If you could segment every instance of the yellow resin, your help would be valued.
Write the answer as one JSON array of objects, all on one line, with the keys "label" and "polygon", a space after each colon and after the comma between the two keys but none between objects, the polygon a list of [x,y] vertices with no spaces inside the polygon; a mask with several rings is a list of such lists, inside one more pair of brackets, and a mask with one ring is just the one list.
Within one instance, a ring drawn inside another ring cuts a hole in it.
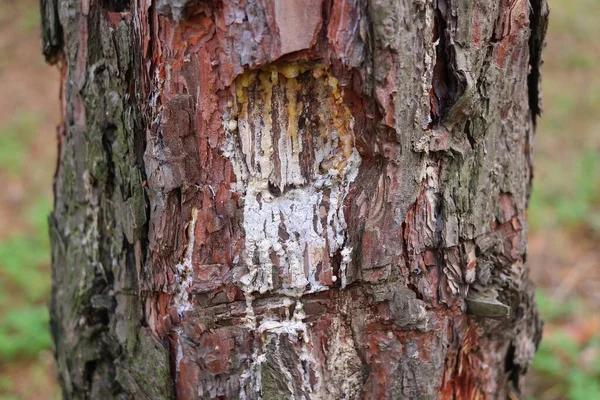
[{"label": "yellow resin", "polygon": [[[287,105],[288,123],[286,129],[291,140],[293,153],[298,155],[300,150],[300,144],[298,136],[298,120],[304,106],[298,99],[298,94],[303,87],[297,80],[298,76],[310,70],[312,79],[322,82],[323,94],[327,101],[326,110],[326,115],[319,115],[322,121],[330,120],[333,124],[333,128],[337,132],[338,142],[337,147],[333,149],[329,157],[321,163],[320,170],[325,173],[334,169],[340,172],[344,169],[354,150],[354,135],[352,131],[352,116],[343,99],[343,89],[340,88],[338,80],[319,64],[313,65],[298,63],[292,63],[281,66],[274,64],[269,65],[257,70],[245,72],[235,80],[239,118],[248,118],[248,112],[249,90],[253,87],[261,92],[261,102],[264,102],[263,127],[261,146],[265,155],[273,154],[272,142],[269,136],[272,128],[273,86],[284,86]],[[327,140],[331,132],[324,130],[319,134],[322,139]]]}]

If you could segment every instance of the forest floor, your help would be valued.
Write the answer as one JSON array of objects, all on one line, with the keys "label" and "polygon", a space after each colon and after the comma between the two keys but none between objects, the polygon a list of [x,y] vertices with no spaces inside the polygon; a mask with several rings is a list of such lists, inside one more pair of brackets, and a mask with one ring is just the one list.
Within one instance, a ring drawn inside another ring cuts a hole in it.
[{"label": "forest floor", "polygon": [[[538,303],[545,322],[544,338],[528,380],[526,398],[545,400],[567,399],[580,400],[600,399],[600,289],[600,45],[599,2],[595,0],[550,0],[551,20],[543,70],[544,113],[540,121],[534,147],[535,177],[529,212],[529,246],[528,261],[533,279],[538,285]],[[56,163],[56,127],[59,117],[57,68],[46,66],[40,52],[38,0],[1,0],[0,5],[0,189],[0,400],[17,399],[57,399],[61,397],[55,378],[48,323],[47,301],[50,289],[49,246],[46,221],[52,202],[52,180]]]}]

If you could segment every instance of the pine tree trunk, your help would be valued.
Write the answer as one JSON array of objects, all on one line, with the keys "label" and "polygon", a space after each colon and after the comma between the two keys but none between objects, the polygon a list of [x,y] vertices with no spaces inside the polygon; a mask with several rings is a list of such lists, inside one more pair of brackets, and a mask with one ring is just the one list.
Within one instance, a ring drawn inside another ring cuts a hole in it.
[{"label": "pine tree trunk", "polygon": [[60,381],[66,399],[312,398],[455,399],[516,398],[540,339],[541,329],[526,265],[526,208],[531,176],[531,145],[538,106],[539,63],[547,17],[546,0],[346,0],[42,0],[44,54],[62,69],[63,120],[59,129],[60,153],[55,183],[56,205],[50,219],[53,255],[52,329]]}]

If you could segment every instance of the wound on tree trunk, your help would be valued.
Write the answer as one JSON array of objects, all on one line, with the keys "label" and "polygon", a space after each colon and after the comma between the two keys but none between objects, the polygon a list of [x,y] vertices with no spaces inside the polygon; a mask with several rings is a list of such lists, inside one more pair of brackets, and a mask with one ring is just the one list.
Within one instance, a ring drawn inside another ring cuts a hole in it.
[{"label": "wound on tree trunk", "polygon": [[50,221],[53,255],[52,329],[60,381],[66,399],[159,399],[242,398],[490,399],[517,396],[540,339],[541,329],[526,265],[526,207],[532,173],[530,152],[539,99],[539,69],[548,11],[545,0],[503,0],[496,2],[457,0],[96,0],[42,0],[44,55],[62,69],[62,121],[59,128],[60,151],[55,184],[56,203]]}]

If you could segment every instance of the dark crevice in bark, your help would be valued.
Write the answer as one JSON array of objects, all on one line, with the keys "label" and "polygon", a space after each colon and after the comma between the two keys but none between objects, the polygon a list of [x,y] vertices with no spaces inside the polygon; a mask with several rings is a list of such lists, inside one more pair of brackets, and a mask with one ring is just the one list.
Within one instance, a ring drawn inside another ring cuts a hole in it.
[{"label": "dark crevice in bark", "polygon": [[508,348],[507,353],[505,359],[505,372],[507,372],[509,381],[513,384],[513,389],[518,391],[519,386],[519,382],[520,376],[522,372],[520,366],[514,363],[515,352],[516,350],[514,343],[511,342]]},{"label": "dark crevice in bark", "polygon": [[403,259],[404,261],[404,266],[408,272],[409,270],[410,272],[410,267],[409,263],[410,263],[408,251],[408,225],[406,221],[404,221],[401,226],[402,230],[402,251],[404,255]]},{"label": "dark crevice in bark", "polygon": [[[86,59],[87,67],[90,72],[89,76],[85,81],[85,85],[84,89],[93,87],[98,89],[101,93],[95,93],[103,103],[105,100],[105,86],[107,82],[102,81],[106,78],[101,75],[108,68],[115,68],[111,61],[105,57],[103,46],[103,33],[102,28],[103,24],[102,11],[99,7],[94,7],[89,9],[88,16],[82,16],[81,19],[86,19],[87,30],[87,37],[85,37],[87,49]],[[88,96],[88,100],[91,100],[91,92]],[[110,38],[111,42],[114,39]],[[114,72],[109,70],[110,73]]]},{"label": "dark crevice in bark", "polygon": [[456,375],[458,375],[460,370],[460,353],[462,349],[462,346],[459,346],[456,351],[456,353],[453,368],[455,378],[453,381],[452,399],[455,400],[462,400],[457,397],[458,393],[456,382],[457,380]]},{"label": "dark crevice in bark", "polygon": [[434,243],[439,249],[443,244],[443,230],[445,222],[445,218],[442,195],[439,193],[435,193],[436,205],[434,211],[433,209],[435,221]]},{"label": "dark crevice in bark", "polygon": [[549,11],[546,0],[530,0],[530,13],[529,17],[531,34],[529,40],[529,62],[530,70],[527,78],[529,103],[534,128],[536,124],[537,116],[541,114],[540,97],[540,69],[542,62],[541,56],[544,43],[545,34],[547,29]]},{"label": "dark crevice in bark", "polygon": [[[146,189],[147,185],[147,177],[144,157],[147,146],[146,128],[151,126],[151,117],[148,113],[143,98],[140,94],[144,92],[144,82],[145,72],[144,57],[141,46],[134,46],[132,62],[125,75],[125,82],[130,82],[130,93],[133,87],[132,92],[127,100],[131,108],[136,111],[137,118],[134,119],[133,130],[133,148],[135,161],[141,180],[145,221],[141,228],[139,242],[140,249],[139,260],[135,259],[136,256],[134,251],[134,263],[129,265],[135,266],[135,263],[145,264],[148,258],[149,248],[149,223],[151,216],[150,200]],[[143,41],[139,35],[137,30],[132,30],[131,36],[134,43],[142,43]],[[153,3],[148,8],[148,20],[149,32],[152,32],[152,12]],[[148,326],[148,322],[145,317],[145,313],[143,311],[140,324],[146,327]],[[153,43],[151,34],[148,43],[148,51],[151,51]],[[137,290],[141,292],[142,282],[137,281],[136,277],[136,282]],[[141,296],[143,302],[145,296]]]},{"label": "dark crevice in bark", "polygon": [[422,294],[414,284],[410,282],[407,283],[407,288],[414,292],[416,296],[416,299],[423,301],[424,301],[424,298]]},{"label": "dark crevice in bark", "polygon": [[131,0],[101,0],[100,3],[102,8],[107,11],[112,12],[123,12],[131,10]]},{"label": "dark crevice in bark", "polygon": [[176,384],[177,380],[177,351],[173,351],[176,346],[176,342],[177,338],[174,332],[171,332],[168,336],[166,342],[167,351],[169,363],[169,375],[171,380],[174,384],[172,386],[172,399],[178,399],[177,390],[178,385]]},{"label": "dark crevice in bark", "polygon": [[445,26],[443,19],[439,10],[436,10],[434,20],[434,36],[433,40],[439,42],[436,46],[436,60],[433,73],[432,82],[432,87],[430,96],[431,106],[431,115],[432,123],[438,122],[442,114],[443,101],[447,95],[448,89],[446,82],[447,80],[447,73],[445,56],[443,47],[444,30]]},{"label": "dark crevice in bark", "polygon": [[276,197],[278,197],[290,191],[307,187],[309,185],[301,185],[291,184],[285,185],[282,190],[279,186],[278,186],[270,181],[268,183],[268,190],[270,194]]},{"label": "dark crevice in bark", "polygon": [[[333,275],[336,276],[340,276],[340,269],[342,261],[343,258],[341,253],[341,249],[335,252],[335,254],[331,257],[332,271]],[[339,278],[333,285],[334,288],[340,288],[341,286],[341,281]]]},{"label": "dark crevice in bark", "polygon": [[471,121],[469,120],[467,120],[465,124],[464,131],[465,134],[472,150],[474,150],[476,145],[476,142],[471,131]]},{"label": "dark crevice in bark", "polygon": [[42,51],[48,63],[53,64],[57,62],[60,58],[64,44],[63,31],[59,18],[58,7],[59,0],[40,0],[41,16]]},{"label": "dark crevice in bark", "polygon": [[[449,6],[440,7],[439,2],[435,10],[434,21],[434,41],[437,40],[436,51],[436,61],[434,67],[432,81],[432,87],[430,96],[432,127],[440,121],[463,94],[465,90],[465,79],[462,73],[457,67],[455,59],[455,51],[454,46],[451,41],[451,34],[449,30],[448,16],[444,15]],[[445,3],[444,0],[439,1]]]},{"label": "dark crevice in bark", "polygon": [[112,147],[115,139],[117,128],[114,124],[108,122],[102,130],[102,143],[106,157],[106,162],[107,172],[106,183],[107,195],[111,196],[114,190],[115,180],[115,165],[113,151]]},{"label": "dark crevice in bark", "polygon": [[97,366],[97,362],[95,361],[89,361],[85,363],[85,375],[88,382],[92,382],[93,380],[95,371]]},{"label": "dark crevice in bark", "polygon": [[[155,6],[154,2],[153,2],[148,6],[146,26],[149,36],[147,39],[147,49],[146,54],[139,54],[140,58],[140,61],[149,55],[154,53],[155,49],[154,26],[154,22],[153,17],[155,14],[154,10]],[[140,84],[141,88],[144,92],[149,93],[151,88],[149,87],[151,79],[141,61],[137,67],[141,77],[143,77],[144,82]],[[151,108],[148,104],[144,103],[145,111],[151,112]],[[143,43],[143,37],[136,37],[136,43]],[[139,60],[134,62],[138,64]],[[137,93],[143,93],[142,91]]]}]

